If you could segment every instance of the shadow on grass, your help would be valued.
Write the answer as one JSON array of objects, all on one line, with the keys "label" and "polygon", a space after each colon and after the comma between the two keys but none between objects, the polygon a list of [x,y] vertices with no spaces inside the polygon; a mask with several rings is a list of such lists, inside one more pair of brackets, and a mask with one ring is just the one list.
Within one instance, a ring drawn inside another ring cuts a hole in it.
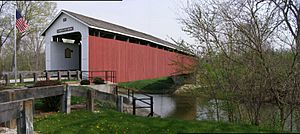
[{"label": "shadow on grass", "polygon": [[175,91],[177,87],[181,86],[185,83],[183,82],[175,84],[172,78],[170,77],[160,77],[162,78],[148,79],[135,81],[119,83],[118,85],[122,87],[135,89],[140,91],[140,92],[152,94],[171,94]]},{"label": "shadow on grass", "polygon": [[174,83],[172,79],[169,77],[165,79],[161,79],[148,84],[142,88],[141,89],[141,90],[146,92],[149,93],[163,94],[172,92],[174,90],[173,87]]}]

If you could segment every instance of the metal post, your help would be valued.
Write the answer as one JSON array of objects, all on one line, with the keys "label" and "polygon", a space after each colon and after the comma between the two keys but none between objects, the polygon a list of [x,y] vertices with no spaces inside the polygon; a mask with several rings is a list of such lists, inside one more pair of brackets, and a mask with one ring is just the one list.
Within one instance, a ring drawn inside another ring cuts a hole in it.
[{"label": "metal post", "polygon": [[23,75],[20,73],[19,75],[20,83],[24,83]]},{"label": "metal post", "polygon": [[150,99],[151,109],[151,113],[150,114],[153,118],[153,96],[151,96]]},{"label": "metal post", "polygon": [[5,84],[6,86],[10,84],[10,79],[8,74],[5,74],[5,82],[6,80]]},{"label": "metal post", "polygon": [[71,80],[71,73],[68,69],[67,76],[68,74],[68,80]]},{"label": "metal post", "polygon": [[81,80],[80,75],[81,72],[78,70],[76,72],[77,80],[81,81],[79,80]]},{"label": "metal post", "polygon": [[49,74],[49,72],[47,71],[45,72],[46,80],[49,80],[50,79]]},{"label": "metal post", "polygon": [[37,79],[37,73],[33,73],[34,81],[35,84],[38,80]]},{"label": "metal post", "polygon": [[105,72],[105,81],[108,81],[108,76],[106,75],[108,75],[106,70]]},{"label": "metal post", "polygon": [[136,113],[136,111],[134,110],[136,110],[135,106],[136,108],[136,100],[133,96],[133,115],[137,114]]},{"label": "metal post", "polygon": [[118,97],[118,86],[116,86],[115,89],[115,93]]},{"label": "metal post", "polygon": [[110,78],[111,82],[113,82],[114,84],[113,75],[113,71],[110,71]]},{"label": "metal post", "polygon": [[131,90],[127,89],[128,99],[130,99],[130,91]]},{"label": "metal post", "polygon": [[113,81],[113,83],[116,83],[116,75],[115,71],[111,72],[113,73],[112,77]]},{"label": "metal post", "polygon": [[15,23],[14,28],[14,68],[13,68],[15,80],[15,86],[17,83],[17,52],[16,48],[17,44],[17,33],[16,29],[17,19],[16,21],[17,13],[17,5],[14,5],[15,8],[14,25]]},{"label": "metal post", "polygon": [[58,81],[61,81],[61,72],[59,70],[57,73]]}]

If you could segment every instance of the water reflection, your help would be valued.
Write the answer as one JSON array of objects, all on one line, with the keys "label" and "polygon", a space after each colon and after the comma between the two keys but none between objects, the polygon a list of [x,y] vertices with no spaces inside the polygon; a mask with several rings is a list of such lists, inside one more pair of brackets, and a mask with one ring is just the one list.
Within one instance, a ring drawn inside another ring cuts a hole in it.
[{"label": "water reflection", "polygon": [[[222,103],[225,103],[220,100],[217,101],[219,105],[217,106],[215,100],[210,100],[204,97],[179,96],[173,95],[152,95],[154,102],[154,112],[162,117],[168,117],[181,119],[188,120],[217,120],[217,109],[219,114],[219,119],[223,121],[228,121],[228,115],[224,109],[220,108]],[[262,107],[261,111],[261,120],[260,122],[265,124],[264,127],[276,128],[273,121],[278,120],[279,116],[279,111],[274,106],[266,106]],[[290,131],[291,129],[294,133],[299,127],[300,121],[295,118],[291,118],[291,116],[288,116],[285,125],[285,130]],[[241,114],[242,114],[241,118],[248,119],[248,115],[245,113],[244,109]],[[143,105],[139,101],[137,105]],[[243,109],[242,104],[240,107]],[[237,112],[233,114],[238,114]]]}]

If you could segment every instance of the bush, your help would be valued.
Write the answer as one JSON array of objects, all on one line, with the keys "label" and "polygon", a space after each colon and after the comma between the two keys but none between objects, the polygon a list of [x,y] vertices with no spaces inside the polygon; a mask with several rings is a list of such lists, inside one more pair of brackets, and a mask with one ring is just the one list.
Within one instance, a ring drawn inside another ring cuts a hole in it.
[{"label": "bush", "polygon": [[90,85],[90,81],[88,80],[83,80],[79,83],[82,85]]},{"label": "bush", "polygon": [[[52,97],[47,97],[40,100],[42,101],[45,111],[58,111],[60,107],[60,96],[54,96]],[[59,85],[63,84],[59,81],[47,80],[45,81],[39,81],[34,84],[34,87],[53,86],[55,85]]]},{"label": "bush", "polygon": [[96,84],[105,84],[104,80],[103,79],[99,77],[95,77],[93,80],[93,83]]}]

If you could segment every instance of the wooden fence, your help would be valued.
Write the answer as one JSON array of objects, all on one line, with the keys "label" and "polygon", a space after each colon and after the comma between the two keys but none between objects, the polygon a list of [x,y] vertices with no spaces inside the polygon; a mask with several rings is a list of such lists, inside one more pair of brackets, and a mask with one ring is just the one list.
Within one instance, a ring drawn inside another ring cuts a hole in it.
[{"label": "wooden fence", "polygon": [[62,112],[69,113],[71,112],[71,96],[78,96],[87,98],[86,107],[89,110],[94,111],[94,100],[100,100],[98,101],[105,100],[117,102],[117,106],[122,106],[124,102],[128,102],[130,101],[125,99],[121,96],[118,96],[114,94],[111,94],[103,92],[86,87],[83,90],[82,87],[65,85],[60,85],[58,86],[38,87],[34,88],[14,89],[0,91],[0,123],[4,122],[8,122],[10,128],[14,128],[17,124],[17,129],[18,133],[33,134],[33,100],[36,99],[54,96],[61,96],[60,102],[62,107],[60,109]]},{"label": "wooden fence", "polygon": [[[95,77],[99,77],[105,80],[105,81],[109,81],[115,83],[116,81],[116,72],[114,71],[109,70],[91,71],[68,70],[67,70],[55,70],[51,71],[19,71],[17,75],[18,77],[16,81],[17,83],[30,82],[35,82],[43,80],[63,80],[61,79],[70,80],[75,80],[88,79],[90,80],[94,78]],[[7,73],[3,73],[2,79],[2,81],[0,76],[0,83],[5,83],[3,84],[8,85],[12,82],[15,83],[14,77],[14,73],[12,72],[5,72]]]}]

